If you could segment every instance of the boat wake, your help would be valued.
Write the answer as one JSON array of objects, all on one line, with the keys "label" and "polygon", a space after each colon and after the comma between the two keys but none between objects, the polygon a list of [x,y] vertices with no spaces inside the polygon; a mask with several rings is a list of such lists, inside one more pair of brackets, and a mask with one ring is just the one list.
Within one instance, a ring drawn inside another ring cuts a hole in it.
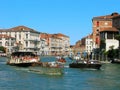
[{"label": "boat wake", "polygon": [[6,64],[6,62],[0,62],[0,64]]},{"label": "boat wake", "polygon": [[69,65],[65,65],[64,68],[69,68]]},{"label": "boat wake", "polygon": [[62,69],[63,68],[55,68],[41,67],[36,67],[32,68],[29,68],[29,72],[32,72],[40,74],[51,75],[62,75],[63,74]]},{"label": "boat wake", "polygon": [[84,70],[89,70],[87,71],[91,70],[89,71],[95,71],[99,69],[89,68],[84,68]]},{"label": "boat wake", "polygon": [[14,70],[17,70],[20,71],[18,70],[23,71],[28,71],[29,69],[28,68],[20,67],[12,66],[16,69]]}]

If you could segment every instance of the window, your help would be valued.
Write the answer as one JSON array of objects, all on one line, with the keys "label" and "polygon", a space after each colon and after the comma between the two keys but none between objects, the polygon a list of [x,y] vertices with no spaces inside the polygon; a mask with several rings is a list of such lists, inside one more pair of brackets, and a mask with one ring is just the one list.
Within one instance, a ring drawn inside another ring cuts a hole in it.
[{"label": "window", "polygon": [[19,44],[21,44],[21,41],[19,41]]},{"label": "window", "polygon": [[95,30],[98,32],[99,32],[99,29]]},{"label": "window", "polygon": [[21,39],[21,34],[19,34],[19,39]]},{"label": "window", "polygon": [[108,32],[107,35],[107,39],[113,39],[113,33]]},{"label": "window", "polygon": [[15,33],[15,38],[17,38],[16,34]]},{"label": "window", "polygon": [[26,47],[28,47],[28,41],[26,41]]},{"label": "window", "polygon": [[99,29],[97,29],[96,32],[96,36],[99,36]]},{"label": "window", "polygon": [[99,21],[97,21],[97,27],[99,27]]},{"label": "window", "polygon": [[26,39],[28,39],[28,34],[26,34]]}]

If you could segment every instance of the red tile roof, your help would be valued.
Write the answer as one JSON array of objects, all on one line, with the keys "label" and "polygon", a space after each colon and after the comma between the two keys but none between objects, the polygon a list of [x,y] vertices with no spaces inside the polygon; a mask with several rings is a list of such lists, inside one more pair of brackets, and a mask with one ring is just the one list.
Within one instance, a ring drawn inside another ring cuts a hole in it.
[{"label": "red tile roof", "polygon": [[113,14],[103,16],[93,17],[93,19],[112,19],[118,17],[120,17],[120,13],[119,15],[117,12],[116,12],[112,13]]},{"label": "red tile roof", "polygon": [[38,32],[33,29],[29,28],[25,26],[17,26],[9,29],[11,30],[9,31],[27,31]]},{"label": "red tile roof", "polygon": [[69,37],[61,33],[56,33],[58,34],[53,34],[51,35],[56,35],[58,37]]},{"label": "red tile roof", "polygon": [[111,32],[119,32],[119,30],[118,29],[114,27],[109,27],[111,28],[102,28],[100,32],[108,31]]},{"label": "red tile roof", "polygon": [[51,35],[46,33],[41,33],[40,36],[42,39],[46,39],[50,38]]},{"label": "red tile roof", "polygon": [[16,31],[21,30],[34,30],[25,26],[15,26],[17,27],[10,28],[11,30],[15,31],[18,30]]},{"label": "red tile roof", "polygon": [[41,33],[37,31],[36,31],[33,29],[29,28],[25,26],[18,26],[8,29],[0,29],[1,32],[7,31],[8,32],[13,32],[24,31],[28,31],[37,33]]}]

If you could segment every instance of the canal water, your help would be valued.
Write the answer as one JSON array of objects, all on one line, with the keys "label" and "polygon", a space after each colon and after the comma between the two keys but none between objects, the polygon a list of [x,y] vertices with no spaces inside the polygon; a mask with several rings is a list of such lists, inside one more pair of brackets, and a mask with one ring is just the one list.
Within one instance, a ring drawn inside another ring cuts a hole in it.
[{"label": "canal water", "polygon": [[[3,57],[0,57],[0,90],[120,90],[120,64],[103,64],[101,70],[89,69],[87,69],[69,68],[68,65],[70,61],[67,57],[66,61],[67,59],[67,63],[63,71],[63,74],[61,75],[46,75],[33,72],[31,72],[27,69],[29,68],[23,68],[6,65],[6,63],[7,59]],[[52,57],[41,57],[42,62],[43,61],[47,61],[54,60],[54,58]]]}]

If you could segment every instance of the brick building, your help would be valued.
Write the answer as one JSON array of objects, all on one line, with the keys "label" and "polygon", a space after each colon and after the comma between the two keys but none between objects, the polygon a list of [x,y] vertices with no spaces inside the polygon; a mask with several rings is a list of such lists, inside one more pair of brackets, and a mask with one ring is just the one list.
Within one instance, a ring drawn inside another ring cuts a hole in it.
[{"label": "brick building", "polygon": [[103,47],[107,50],[108,50],[110,46],[114,46],[116,49],[118,46],[118,42],[119,41],[115,40],[115,35],[117,35],[119,31],[118,27],[120,27],[120,14],[119,14],[115,12],[116,13],[113,13],[109,15],[100,16],[96,17],[93,17],[92,21],[93,25],[92,29],[93,27],[93,40],[96,44],[96,48],[100,48],[100,44],[101,40],[104,40],[105,46]]}]

